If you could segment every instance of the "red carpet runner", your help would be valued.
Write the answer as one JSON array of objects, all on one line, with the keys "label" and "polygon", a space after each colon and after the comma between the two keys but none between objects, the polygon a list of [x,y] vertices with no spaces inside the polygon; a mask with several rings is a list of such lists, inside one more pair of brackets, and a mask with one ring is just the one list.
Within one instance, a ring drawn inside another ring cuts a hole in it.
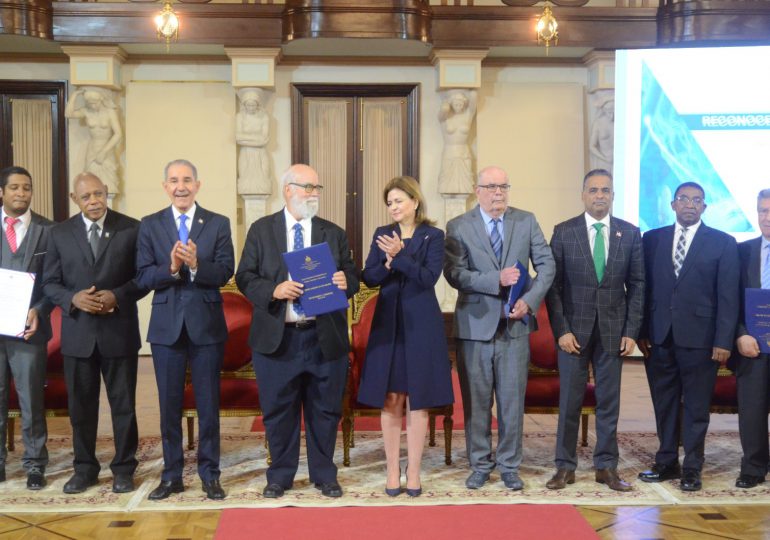
[{"label": "red carpet runner", "polygon": [[215,540],[230,540],[264,538],[309,540],[409,540],[413,539],[426,540],[478,539],[489,540],[583,540],[600,538],[574,507],[567,505],[518,505],[507,505],[350,507],[327,508],[224,509],[215,536]]}]

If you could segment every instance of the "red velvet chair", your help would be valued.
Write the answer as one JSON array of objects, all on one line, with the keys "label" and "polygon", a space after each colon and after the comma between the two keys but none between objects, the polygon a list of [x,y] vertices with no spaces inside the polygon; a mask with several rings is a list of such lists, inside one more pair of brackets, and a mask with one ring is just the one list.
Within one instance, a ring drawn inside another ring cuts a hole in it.
[{"label": "red velvet chair", "polygon": [[[354,296],[348,313],[349,317],[349,328],[351,343],[351,350],[349,354],[350,365],[346,389],[343,400],[343,415],[342,419],[343,441],[343,462],[344,466],[350,466],[350,448],[355,448],[354,433],[354,418],[363,416],[380,417],[380,409],[367,406],[357,401],[358,392],[365,359],[367,345],[378,294],[376,289],[369,289],[362,285],[360,291]],[[443,416],[443,422],[445,445],[445,464],[451,464],[451,451],[453,419],[453,405],[429,409],[429,446],[435,446],[436,416]]]},{"label": "red velvet chair", "polygon": [[[556,345],[544,301],[540,307],[537,314],[538,330],[530,334],[530,366],[525,398],[525,413],[532,414],[559,414],[559,406],[560,383],[559,378]],[[589,380],[586,386],[585,395],[581,411],[581,446],[587,446],[588,415],[595,415],[596,407],[594,384]]]},{"label": "red velvet chair", "polygon": [[718,374],[712,397],[710,409],[711,413],[724,414],[738,414],[737,390],[737,386],[735,374],[727,368],[720,368]]},{"label": "red velvet chair", "polygon": [[[51,314],[52,337],[47,344],[47,369],[45,386],[44,403],[47,417],[68,417],[68,398],[63,370],[63,358],[61,352],[61,311],[59,307],[55,307]],[[11,381],[8,406],[7,437],[7,446],[9,451],[13,451],[15,447],[14,439],[15,433],[15,419],[21,416],[15,384]]]},{"label": "red velvet chair", "polygon": [[[229,336],[225,346],[220,386],[220,417],[245,417],[262,415],[255,375],[251,361],[251,350],[248,343],[248,338],[252,315],[252,304],[242,295],[230,286],[222,292],[224,312]],[[194,420],[197,415],[193,390],[188,374],[183,400],[183,417],[187,418],[188,440],[188,448],[194,448]]]}]

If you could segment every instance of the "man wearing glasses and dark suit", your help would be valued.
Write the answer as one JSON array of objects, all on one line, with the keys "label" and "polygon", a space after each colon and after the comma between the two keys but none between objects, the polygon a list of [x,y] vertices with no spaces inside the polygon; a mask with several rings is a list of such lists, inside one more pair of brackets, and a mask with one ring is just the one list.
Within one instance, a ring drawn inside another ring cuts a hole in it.
[{"label": "man wearing glasses and dark suit", "polygon": [[[554,259],[533,213],[508,206],[508,193],[511,187],[506,172],[497,167],[488,167],[480,171],[475,191],[479,203],[476,207],[448,222],[445,249],[444,274],[449,284],[458,290],[454,322],[454,333],[459,342],[457,363],[464,409],[467,452],[472,472],[465,482],[468,489],[478,489],[488,481],[492,470],[497,466],[506,489],[519,490],[524,487],[518,473],[522,458],[522,431],[529,356],[529,332],[536,330],[535,314],[552,282],[555,270]],[[496,454],[493,459],[491,440],[491,405],[494,397],[497,406],[498,440]],[[510,287],[526,279],[522,293],[512,306],[507,305]],[[518,261],[526,270],[531,260],[536,273],[534,280],[516,267]]]},{"label": "man wearing glasses and dark suit", "polygon": [[[733,237],[704,224],[700,218],[707,207],[703,188],[695,182],[685,182],[676,189],[671,205],[676,215],[676,224],[648,231],[643,237],[646,283],[645,319],[639,345],[646,358],[645,365],[653,402],[660,445],[652,469],[639,473],[640,479],[649,483],[681,478],[680,487],[684,492],[701,490],[701,471],[704,461],[704,444],[710,418],[709,408],[719,366],[726,363],[734,341],[739,309],[739,261],[736,241]],[[684,452],[681,468],[678,459],[680,436]]]},{"label": "man wearing glasses and dark suit", "polygon": [[350,297],[359,289],[359,283],[344,230],[329,221],[316,217],[322,188],[316,172],[310,166],[298,164],[290,167],[282,177],[282,188],[286,205],[283,210],[254,222],[249,229],[236,277],[238,287],[254,306],[249,341],[251,347],[268,443],[272,461],[266,473],[267,484],[262,493],[266,498],[279,498],[292,487],[299,460],[301,416],[304,412],[310,482],[327,497],[340,497],[342,493],[333,459],[338,426],[341,417],[343,393],[347,376],[349,344],[345,309],[311,317],[306,316],[302,308],[302,284],[291,279],[281,253],[327,242],[337,270],[333,275],[333,283]]}]

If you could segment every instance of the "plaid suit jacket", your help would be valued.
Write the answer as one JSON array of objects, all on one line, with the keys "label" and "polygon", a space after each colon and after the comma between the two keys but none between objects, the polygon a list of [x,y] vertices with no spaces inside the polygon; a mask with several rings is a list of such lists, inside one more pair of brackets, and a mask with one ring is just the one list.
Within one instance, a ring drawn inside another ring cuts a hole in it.
[{"label": "plaid suit jacket", "polygon": [[551,325],[556,339],[568,333],[574,333],[582,349],[587,345],[597,319],[602,346],[608,354],[618,354],[621,338],[625,336],[637,340],[642,325],[645,279],[642,244],[639,228],[616,217],[610,217],[608,258],[603,279],[599,282],[596,274],[589,240],[585,215],[581,215],[556,225],[551,241],[551,246],[556,265],[556,273],[553,284],[546,298]]}]

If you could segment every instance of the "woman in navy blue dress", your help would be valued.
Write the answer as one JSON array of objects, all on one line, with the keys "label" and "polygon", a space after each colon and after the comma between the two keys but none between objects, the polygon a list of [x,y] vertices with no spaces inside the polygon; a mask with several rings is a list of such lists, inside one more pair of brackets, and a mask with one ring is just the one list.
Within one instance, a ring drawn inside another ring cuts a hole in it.
[{"label": "woman in navy blue dress", "polygon": [[448,351],[443,319],[434,287],[442,272],[444,249],[444,233],[427,220],[425,203],[416,180],[410,177],[395,177],[384,188],[384,199],[394,223],[376,229],[363,272],[363,280],[369,287],[380,286],[369,339],[358,399],[365,404],[381,408],[381,421],[387,466],[386,492],[392,496],[400,494],[400,441],[402,421],[405,408],[407,413],[406,424],[408,459],[406,491],[411,497],[421,494],[420,466],[428,425],[428,409],[453,403],[453,395]]}]

